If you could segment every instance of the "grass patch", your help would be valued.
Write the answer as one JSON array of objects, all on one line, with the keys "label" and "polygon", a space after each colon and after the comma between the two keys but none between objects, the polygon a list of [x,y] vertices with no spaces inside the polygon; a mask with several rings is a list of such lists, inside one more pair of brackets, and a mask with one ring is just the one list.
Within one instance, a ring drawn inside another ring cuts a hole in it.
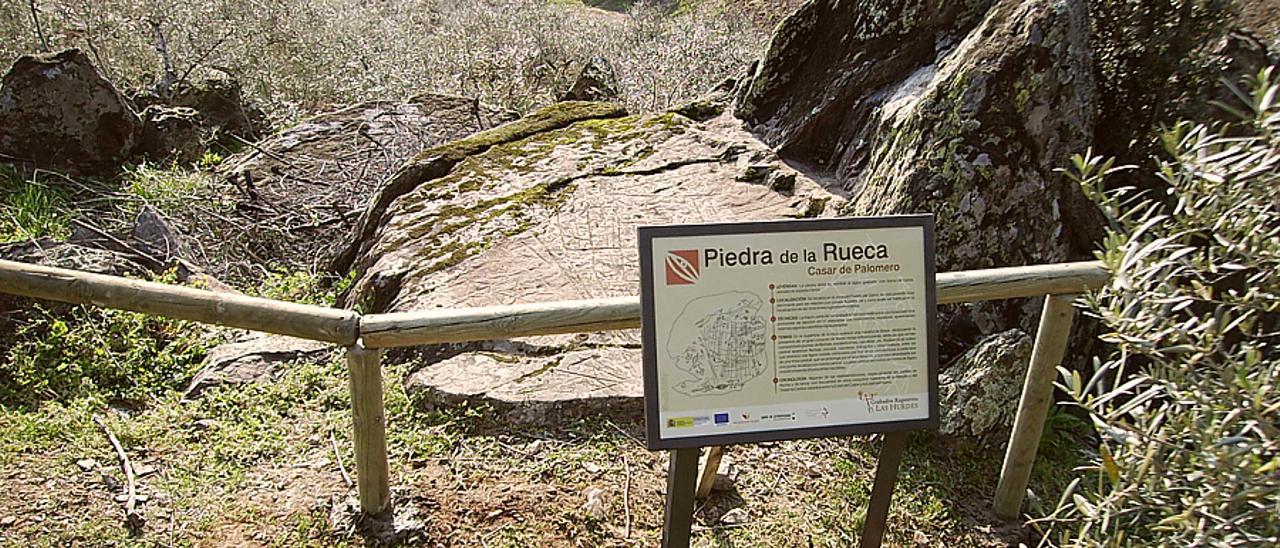
[{"label": "grass patch", "polygon": [[149,163],[128,168],[124,175],[124,185],[128,194],[151,204],[164,211],[168,211],[177,206],[184,200],[189,199],[210,185],[211,174],[205,171],[192,171],[179,167],[158,167]]},{"label": "grass patch", "polygon": [[0,243],[23,241],[39,238],[63,239],[70,235],[69,217],[63,194],[51,185],[34,177],[25,177],[10,165],[0,164]]}]

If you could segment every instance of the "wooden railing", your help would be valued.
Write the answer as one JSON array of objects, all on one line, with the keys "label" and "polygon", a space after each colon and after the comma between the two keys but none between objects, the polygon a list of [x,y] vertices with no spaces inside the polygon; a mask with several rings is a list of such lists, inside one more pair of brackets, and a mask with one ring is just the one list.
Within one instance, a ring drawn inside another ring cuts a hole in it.
[{"label": "wooden railing", "polygon": [[[329,342],[347,347],[358,491],[362,511],[378,515],[391,507],[381,383],[381,357],[383,348],[443,343],[511,339],[517,337],[639,328],[641,312],[638,297],[553,302],[401,313],[360,315],[352,311],[283,302],[43,266],[0,260],[0,292],[77,304],[85,304]],[[1022,502],[1052,396],[1054,375],[1064,356],[1074,310],[1071,304],[1075,294],[1104,285],[1109,276],[1099,262],[1081,262],[942,273],[936,277],[938,304],[1047,296],[995,497],[994,509],[1001,518],[1016,518]]]}]

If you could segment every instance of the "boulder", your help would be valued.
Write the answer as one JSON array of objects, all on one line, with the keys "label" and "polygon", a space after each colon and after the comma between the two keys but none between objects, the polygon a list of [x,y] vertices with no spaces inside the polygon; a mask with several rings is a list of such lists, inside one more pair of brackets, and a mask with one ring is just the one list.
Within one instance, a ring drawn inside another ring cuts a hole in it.
[{"label": "boulder", "polygon": [[188,107],[175,107],[160,105],[152,105],[143,110],[142,116],[144,125],[138,146],[138,153],[155,161],[169,161],[181,164],[190,164],[199,160],[205,150],[206,133],[197,111]]},{"label": "boulder", "polygon": [[[553,105],[515,122],[424,152],[400,170],[371,203],[347,252],[340,255],[335,270],[355,272],[355,281],[343,304],[375,313],[634,295],[638,290],[637,225],[791,218],[829,214],[843,201],[812,179],[791,169],[728,114],[701,123],[675,112],[629,115],[617,106],[604,103],[569,102]],[[443,399],[484,400],[517,420],[611,412],[640,413],[641,390],[639,332],[625,331],[429,347],[417,351],[421,368],[410,376],[409,388]],[[792,180],[786,192],[770,188],[768,174]]]},{"label": "boulder", "polygon": [[276,378],[281,368],[291,362],[322,359],[336,350],[332,344],[277,335],[256,334],[245,340],[220,345],[209,351],[205,358],[201,369],[193,378],[183,395],[183,399],[193,399],[209,388],[226,385],[236,385],[266,381]]},{"label": "boulder", "polygon": [[121,94],[98,70],[83,51],[72,49],[55,54],[22,56],[13,64],[0,85],[0,158],[68,174],[84,176],[104,176],[113,174],[132,154],[142,132],[142,121],[132,110]]},{"label": "boulder", "polygon": [[940,431],[944,435],[970,439],[987,446],[1001,446],[1007,439],[1018,409],[1022,388],[1032,351],[1033,340],[1020,330],[1012,329],[985,338],[947,366],[939,376],[939,386],[941,422]]},{"label": "boulder", "polygon": [[[1095,94],[1084,0],[1010,0],[936,3],[919,0],[876,0],[862,3],[819,0],[805,4],[780,26],[756,71],[741,87],[736,112],[784,158],[836,179],[851,195],[841,214],[864,215],[931,212],[937,216],[938,271],[945,271],[1089,259],[1103,220],[1075,184],[1056,171],[1089,146],[1095,125]],[[1013,328],[1033,329],[1039,310],[1025,299],[948,309],[945,320],[974,326],[973,335]],[[942,348],[952,356],[973,338]]]},{"label": "boulder", "polygon": [[592,56],[582,68],[572,87],[559,99],[563,101],[613,101],[619,98],[619,86],[613,66],[606,58],[599,56]]},{"label": "boulder", "polygon": [[193,83],[182,83],[172,89],[164,104],[171,107],[190,108],[198,114],[200,126],[206,131],[206,138],[215,141],[222,141],[229,137],[232,144],[237,142],[234,137],[254,142],[262,137],[266,129],[266,117],[264,113],[246,101],[239,81],[229,77],[216,77]]}]

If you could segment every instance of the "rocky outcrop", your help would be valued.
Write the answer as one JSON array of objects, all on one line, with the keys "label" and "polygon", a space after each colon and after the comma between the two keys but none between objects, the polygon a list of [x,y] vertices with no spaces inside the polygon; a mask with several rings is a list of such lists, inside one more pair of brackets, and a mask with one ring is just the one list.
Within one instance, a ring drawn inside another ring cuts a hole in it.
[{"label": "rocky outcrop", "polygon": [[939,377],[939,388],[941,416],[940,432],[945,435],[969,439],[982,445],[1001,446],[1007,440],[1018,408],[1023,384],[1032,351],[1032,339],[1020,330],[1014,329],[986,337],[946,367]]},{"label": "rocky outcrop", "polygon": [[22,56],[13,64],[0,85],[0,159],[74,175],[101,176],[115,173],[121,164],[131,156],[142,132],[142,122],[120,93],[97,69],[83,52],[73,49],[56,54]]},{"label": "rocky outcrop", "polygon": [[[221,185],[239,203],[235,209],[218,216],[195,216],[182,220],[203,251],[208,262],[218,266],[220,273],[240,282],[257,274],[253,265],[267,261],[307,268],[332,258],[334,244],[355,230],[361,209],[383,181],[403,163],[428,148],[459,139],[514,118],[513,114],[485,106],[472,99],[440,95],[423,95],[406,102],[366,102],[314,117],[223,162],[216,170]],[[291,362],[321,360],[330,354],[333,346],[281,336],[256,336],[214,347],[184,395],[196,399],[209,387],[269,381]],[[236,230],[240,227],[262,227],[254,231]],[[242,261],[246,254],[255,258],[250,262]]]},{"label": "rocky outcrop", "polygon": [[[1094,129],[1094,93],[1085,5],[1079,0],[1012,0],[934,3],[914,0],[818,1],[807,3],[781,25],[764,58],[737,100],[737,113],[782,156],[834,177],[852,196],[840,213],[854,215],[932,212],[938,217],[938,271],[1043,263],[1088,258],[1102,221],[1076,186],[1054,170],[1068,165],[1071,154],[1086,150]],[[1016,326],[1031,329],[1039,312],[1023,300],[953,310],[943,322],[975,335]]]},{"label": "rocky outcrop", "polygon": [[[631,116],[609,104],[572,102],[556,104],[521,120],[423,153],[389,181],[365,214],[365,225],[338,271],[354,270],[355,281],[345,303],[373,313],[632,295],[639,291],[635,225],[804,217],[833,213],[842,201],[812,179],[790,168],[728,115],[700,123],[675,112]],[[636,402],[641,392],[639,333],[627,331],[431,347],[418,352],[423,367],[409,378],[410,388],[445,398],[485,398],[499,407],[520,405],[518,416],[543,417],[537,410],[582,411],[584,402]]]}]

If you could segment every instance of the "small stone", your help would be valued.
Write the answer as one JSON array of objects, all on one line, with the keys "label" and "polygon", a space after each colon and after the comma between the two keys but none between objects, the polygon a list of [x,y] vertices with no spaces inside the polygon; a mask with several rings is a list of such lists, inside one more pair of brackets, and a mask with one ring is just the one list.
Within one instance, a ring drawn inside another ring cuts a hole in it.
[{"label": "small stone", "polygon": [[595,463],[591,462],[585,462],[581,465],[588,473],[592,474],[596,474],[603,470],[601,466]]},{"label": "small stone", "polygon": [[747,523],[749,520],[749,515],[744,509],[739,507],[730,510],[720,517],[720,523],[726,525],[739,525]]},{"label": "small stone", "polygon": [[582,507],[583,512],[590,517],[599,520],[603,520],[607,514],[607,510],[604,498],[605,491],[597,487],[589,487],[584,492],[586,501]]},{"label": "small stone", "polygon": [[218,425],[217,421],[213,419],[200,419],[193,422],[193,426],[198,430],[207,430],[212,428]]},{"label": "small stone", "polygon": [[88,472],[93,470],[97,468],[98,464],[96,460],[91,458],[84,458],[76,461],[76,465],[83,471]]},{"label": "small stone", "polygon": [[156,467],[144,464],[135,467],[134,470],[135,476],[142,477],[153,473],[156,471]]},{"label": "small stone", "polygon": [[0,526],[7,527],[11,526],[16,523],[17,519],[15,516],[6,516],[0,519]]}]

